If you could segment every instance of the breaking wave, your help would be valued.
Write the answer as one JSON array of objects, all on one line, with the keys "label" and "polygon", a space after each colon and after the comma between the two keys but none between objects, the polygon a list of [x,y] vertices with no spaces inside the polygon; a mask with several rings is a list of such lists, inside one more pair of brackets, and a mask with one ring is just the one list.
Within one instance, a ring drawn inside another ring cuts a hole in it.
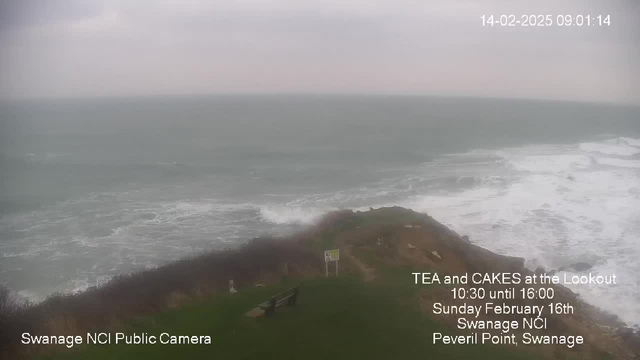
[{"label": "breaking wave", "polygon": [[[35,261],[48,265],[56,275],[55,286],[41,289],[22,288],[18,290],[38,295],[59,291],[83,289],[121,272],[152,266],[215,246],[238,243],[255,236],[312,224],[328,211],[346,208],[365,210],[371,207],[398,205],[425,212],[462,234],[468,234],[474,243],[499,253],[525,257],[530,265],[558,268],[569,263],[588,259],[594,263],[593,271],[603,275],[615,272],[622,283],[615,287],[574,287],[587,301],[617,314],[626,321],[640,324],[640,288],[635,281],[640,270],[640,227],[636,224],[640,214],[640,162],[636,157],[640,152],[640,138],[612,137],[599,141],[565,144],[543,144],[497,149],[478,149],[463,153],[448,154],[385,178],[374,178],[364,184],[319,191],[282,192],[221,199],[208,192],[205,197],[190,194],[189,186],[184,187],[184,197],[162,189],[112,193],[95,193],[83,198],[59,203],[52,207],[0,220],[0,230],[22,241],[0,243],[0,253],[4,254],[1,271],[24,268]],[[82,276],[68,266],[64,255],[71,255],[81,251],[86,262]],[[215,187],[205,184],[207,191]]]},{"label": "breaking wave", "polygon": [[305,225],[313,224],[317,220],[330,209],[307,208],[296,206],[291,207],[283,206],[265,206],[260,208],[260,215],[263,220],[270,223],[292,225],[296,224]]},{"label": "breaking wave", "polygon": [[580,144],[580,149],[587,152],[604,154],[605,155],[630,156],[640,154],[640,140],[629,138],[620,137],[597,143],[584,143]]}]

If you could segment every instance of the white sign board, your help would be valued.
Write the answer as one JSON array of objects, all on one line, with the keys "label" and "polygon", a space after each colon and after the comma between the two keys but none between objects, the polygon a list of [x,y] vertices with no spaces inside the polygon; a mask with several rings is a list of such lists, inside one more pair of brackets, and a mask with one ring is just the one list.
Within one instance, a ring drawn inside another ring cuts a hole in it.
[{"label": "white sign board", "polygon": [[339,249],[334,249],[332,250],[327,250],[324,252],[325,262],[338,261],[339,259]]},{"label": "white sign board", "polygon": [[326,250],[324,253],[325,263],[325,270],[327,278],[329,276],[328,263],[331,262],[335,262],[336,268],[336,276],[338,276],[339,251],[339,249],[334,249],[330,250]]}]

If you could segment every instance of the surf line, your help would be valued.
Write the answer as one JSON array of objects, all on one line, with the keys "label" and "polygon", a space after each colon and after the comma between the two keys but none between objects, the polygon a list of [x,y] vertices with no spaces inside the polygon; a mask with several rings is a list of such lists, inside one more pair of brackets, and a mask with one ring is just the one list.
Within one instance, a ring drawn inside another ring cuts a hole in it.
[{"label": "surf line", "polygon": [[488,314],[492,313],[496,315],[534,315],[537,317],[542,317],[544,306],[536,305],[508,305],[504,303],[496,304],[490,302],[486,303],[482,306],[480,305],[476,306],[465,303],[458,305],[444,305],[439,302],[433,303],[432,310],[435,315],[471,315],[478,319],[481,313]]}]

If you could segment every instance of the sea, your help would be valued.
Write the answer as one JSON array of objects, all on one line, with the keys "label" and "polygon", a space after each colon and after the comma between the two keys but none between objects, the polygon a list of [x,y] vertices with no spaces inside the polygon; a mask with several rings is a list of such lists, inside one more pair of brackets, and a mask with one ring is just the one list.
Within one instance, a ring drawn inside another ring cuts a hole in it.
[{"label": "sea", "polygon": [[75,292],[106,282],[115,275],[159,266],[171,261],[206,251],[232,248],[261,235],[285,235],[310,225],[328,211],[339,209],[361,210],[398,205],[429,214],[458,233],[468,235],[473,243],[501,254],[524,257],[529,268],[555,269],[577,262],[593,263],[592,274],[617,276],[617,285],[570,285],[585,301],[616,314],[629,325],[640,324],[640,110],[639,106],[530,100],[396,96],[280,95],[149,97],[4,101],[0,106],[0,281],[21,296],[37,301],[57,292]]}]

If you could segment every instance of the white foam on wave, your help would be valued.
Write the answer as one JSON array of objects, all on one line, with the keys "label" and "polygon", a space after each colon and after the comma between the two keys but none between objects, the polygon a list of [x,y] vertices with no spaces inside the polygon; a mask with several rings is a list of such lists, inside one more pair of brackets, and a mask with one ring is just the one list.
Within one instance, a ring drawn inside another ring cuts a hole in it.
[{"label": "white foam on wave", "polygon": [[592,158],[586,155],[578,154],[555,154],[533,155],[512,154],[509,159],[513,167],[519,171],[526,171],[534,173],[538,173],[542,172],[547,173],[552,173],[581,170],[589,167],[592,163]]},{"label": "white foam on wave", "polygon": [[41,296],[31,291],[27,290],[22,290],[12,293],[12,294],[17,301],[23,303],[23,302],[36,303],[40,302],[44,300],[44,297]]},{"label": "white foam on wave", "polygon": [[[81,289],[100,281],[94,275],[119,272],[136,267],[156,265],[167,259],[177,258],[199,249],[191,247],[190,241],[197,241],[204,234],[211,242],[238,233],[237,238],[251,238],[250,228],[264,229],[312,224],[328,211],[340,208],[366,209],[386,205],[399,205],[426,212],[462,234],[467,234],[479,245],[503,254],[526,257],[531,266],[541,265],[549,269],[585,259],[597,261],[594,271],[603,274],[614,271],[623,283],[615,288],[573,287],[590,302],[620,315],[624,320],[640,324],[640,286],[633,282],[633,274],[640,273],[640,241],[634,219],[640,218],[637,190],[638,176],[636,160],[624,157],[640,152],[638,139],[616,138],[599,142],[568,145],[542,145],[496,150],[475,150],[468,153],[447,155],[423,165],[415,173],[370,183],[357,188],[300,196],[293,200],[289,195],[259,203],[230,203],[212,199],[174,199],[163,197],[162,201],[148,202],[149,195],[144,190],[139,193],[93,194],[89,198],[57,204],[56,212],[36,212],[16,218],[18,226],[11,228],[27,237],[25,248],[0,247],[5,253],[29,260],[26,254],[35,254],[45,260],[56,255],[55,247],[72,243],[74,251],[102,260],[85,279],[66,279],[69,290]],[[97,220],[113,232],[98,239],[94,233],[85,234],[84,222]],[[77,216],[79,205],[92,212]],[[439,182],[458,186],[433,186]],[[66,235],[56,238],[53,233]],[[58,258],[56,264],[66,261]]]},{"label": "white foam on wave", "polygon": [[214,204],[207,202],[176,202],[164,206],[167,212],[174,212],[180,216],[186,216],[197,215],[206,213],[211,212],[214,208]]},{"label": "white foam on wave", "polygon": [[637,139],[625,137],[620,137],[616,139],[620,141],[621,141],[627,144],[627,145],[636,147],[640,148],[640,139]]},{"label": "white foam on wave", "polygon": [[616,138],[614,139],[610,139],[603,142],[595,143],[581,143],[580,148],[581,150],[592,153],[598,153],[606,155],[627,156],[632,156],[640,153],[640,149],[638,143],[640,140],[629,138]]},{"label": "white foam on wave", "polygon": [[260,215],[263,220],[275,224],[281,224],[292,225],[296,224],[307,225],[312,224],[324,214],[331,209],[312,208],[297,206],[264,206],[260,208]]},{"label": "white foam on wave", "polygon": [[[223,202],[219,199],[177,199],[172,201],[166,197],[155,201],[148,201],[156,194],[118,193],[103,193],[70,200],[29,212],[8,216],[0,219],[0,230],[16,235],[16,241],[0,241],[0,271],[8,269],[21,271],[3,272],[0,281],[14,283],[41,298],[55,291],[72,292],[100,283],[102,275],[111,275],[157,265],[217,246],[222,238],[229,242],[246,239],[254,235],[246,226],[247,219],[255,219],[256,204]],[[47,284],[42,283],[43,273],[52,277]],[[69,258],[73,259],[74,269],[70,267]]]},{"label": "white foam on wave", "polygon": [[629,160],[613,158],[602,158],[597,160],[598,164],[613,166],[617,167],[632,168],[640,168],[640,160]]},{"label": "white foam on wave", "polygon": [[[586,259],[594,265],[592,272],[604,275],[616,274],[621,281],[615,286],[595,286],[575,285],[570,287],[582,295],[585,300],[620,316],[623,320],[633,324],[640,324],[640,287],[636,280],[640,269],[640,228],[636,224],[640,214],[640,197],[636,194],[640,174],[632,160],[620,159],[621,155],[635,154],[628,147],[638,142],[618,138],[591,145],[544,145],[505,149],[493,153],[506,159],[505,165],[498,162],[481,170],[472,166],[464,169],[475,168],[478,176],[501,172],[507,167],[513,171],[512,182],[500,188],[481,183],[472,188],[446,193],[425,193],[407,200],[401,205],[428,213],[460,233],[469,234],[474,242],[491,250],[504,254],[524,257],[530,266],[542,265],[548,270]],[[451,165],[451,169],[457,170],[459,161]],[[446,169],[446,164],[439,163],[439,167]],[[612,165],[605,168],[601,164]]]},{"label": "white foam on wave", "polygon": [[112,276],[107,275],[85,274],[83,277],[74,279],[69,282],[63,291],[65,293],[78,293],[86,290],[94,286],[99,286],[106,283],[111,280]]}]

